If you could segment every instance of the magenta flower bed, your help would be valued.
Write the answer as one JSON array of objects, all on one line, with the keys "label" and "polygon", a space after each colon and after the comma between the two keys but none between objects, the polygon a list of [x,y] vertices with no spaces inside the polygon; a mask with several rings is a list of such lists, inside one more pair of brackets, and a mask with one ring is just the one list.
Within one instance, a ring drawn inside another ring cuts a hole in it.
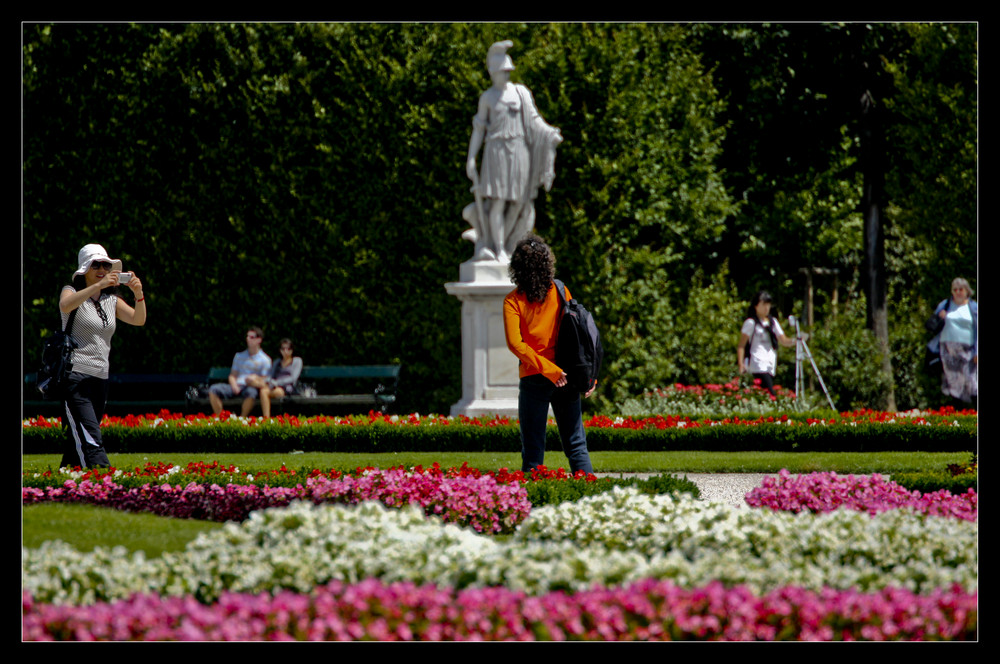
[{"label": "magenta flower bed", "polygon": [[138,512],[149,512],[164,516],[219,521],[242,521],[254,510],[287,505],[294,500],[307,500],[317,503],[353,504],[367,500],[377,500],[391,507],[412,503],[420,506],[426,513],[440,516],[444,521],[470,527],[479,532],[496,533],[510,532],[527,517],[531,507],[526,491],[519,483],[501,484],[491,475],[476,477],[454,477],[397,470],[372,470],[357,477],[343,476],[335,479],[321,476],[305,479],[305,486],[281,487],[229,484],[224,487],[193,482],[183,486],[152,484],[131,488],[120,486],[106,476],[99,481],[67,482],[61,487],[22,488],[22,505],[44,502],[79,502]]},{"label": "magenta flower bed", "polygon": [[872,594],[827,589],[818,593],[788,587],[757,597],[743,587],[725,588],[721,583],[685,590],[666,581],[646,580],[621,588],[598,588],[572,594],[557,592],[535,597],[501,588],[453,590],[402,582],[385,584],[375,579],[353,584],[334,582],[306,594],[287,592],[253,595],[227,593],[214,605],[204,605],[189,597],[134,596],[124,601],[77,607],[34,603],[28,594],[22,594],[22,638],[27,641],[189,641],[374,640],[378,641],[689,640],[741,641],[976,640],[977,596],[955,588],[924,596],[895,588]]},{"label": "magenta flower bed", "polygon": [[978,518],[978,495],[971,487],[966,494],[955,495],[946,490],[929,493],[911,491],[894,482],[886,480],[877,474],[870,476],[839,475],[833,472],[820,472],[796,476],[783,469],[777,476],[764,478],[761,485],[746,494],[745,501],[750,507],[767,507],[775,510],[823,512],[844,508],[868,512],[872,514],[893,509],[910,508],[928,515],[958,518],[973,521]]}]

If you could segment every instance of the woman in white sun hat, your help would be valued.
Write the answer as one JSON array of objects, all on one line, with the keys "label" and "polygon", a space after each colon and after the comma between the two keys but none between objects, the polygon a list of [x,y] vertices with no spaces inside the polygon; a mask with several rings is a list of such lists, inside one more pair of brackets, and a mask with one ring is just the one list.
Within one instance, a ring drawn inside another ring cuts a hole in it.
[{"label": "woman in white sun hat", "polygon": [[[71,313],[76,311],[71,330],[66,330],[78,344],[71,358],[73,366],[64,403],[64,428],[67,434],[66,448],[59,467],[106,467],[110,465],[102,443],[100,424],[106,405],[108,386],[110,343],[118,320],[140,327],[146,322],[146,304],[141,282],[134,273],[122,273],[122,261],[110,258],[100,244],[87,244],[78,253],[78,269],[73,273],[71,285],[64,286],[58,301],[64,329]],[[130,306],[116,294],[119,285],[126,285],[134,294],[135,306]]]}]

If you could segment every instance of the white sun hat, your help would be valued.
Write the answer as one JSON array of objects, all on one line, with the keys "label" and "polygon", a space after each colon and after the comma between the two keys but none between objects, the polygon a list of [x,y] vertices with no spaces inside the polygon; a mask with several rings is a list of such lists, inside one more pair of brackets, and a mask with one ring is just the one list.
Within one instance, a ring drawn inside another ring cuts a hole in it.
[{"label": "white sun hat", "polygon": [[104,261],[112,263],[111,271],[121,271],[122,267],[122,261],[118,259],[113,259],[109,257],[104,247],[98,244],[87,244],[79,251],[78,258],[79,268],[74,272],[73,277],[79,276],[84,274],[91,268],[91,264],[95,261]]}]

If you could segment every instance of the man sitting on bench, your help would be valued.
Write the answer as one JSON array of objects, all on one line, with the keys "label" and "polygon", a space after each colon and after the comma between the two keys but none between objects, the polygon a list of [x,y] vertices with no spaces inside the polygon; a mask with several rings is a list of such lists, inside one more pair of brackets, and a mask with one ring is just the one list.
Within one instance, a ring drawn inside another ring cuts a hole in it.
[{"label": "man sitting on bench", "polygon": [[248,329],[246,337],[247,350],[235,354],[228,382],[213,384],[209,389],[209,399],[216,416],[222,411],[224,399],[242,396],[241,416],[246,417],[253,408],[259,392],[257,388],[247,384],[248,377],[255,375],[268,377],[271,367],[271,359],[261,348],[263,337],[261,328],[254,326]]}]

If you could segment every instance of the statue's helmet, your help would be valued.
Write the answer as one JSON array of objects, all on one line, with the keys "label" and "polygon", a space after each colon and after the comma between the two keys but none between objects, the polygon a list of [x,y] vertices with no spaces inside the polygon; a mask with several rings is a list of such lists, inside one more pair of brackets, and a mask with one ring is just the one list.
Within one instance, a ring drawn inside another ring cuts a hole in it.
[{"label": "statue's helmet", "polygon": [[513,42],[509,40],[493,43],[489,49],[487,57],[487,68],[490,75],[500,71],[510,71],[514,70],[514,66],[510,57],[507,53],[507,49],[513,46]]}]

